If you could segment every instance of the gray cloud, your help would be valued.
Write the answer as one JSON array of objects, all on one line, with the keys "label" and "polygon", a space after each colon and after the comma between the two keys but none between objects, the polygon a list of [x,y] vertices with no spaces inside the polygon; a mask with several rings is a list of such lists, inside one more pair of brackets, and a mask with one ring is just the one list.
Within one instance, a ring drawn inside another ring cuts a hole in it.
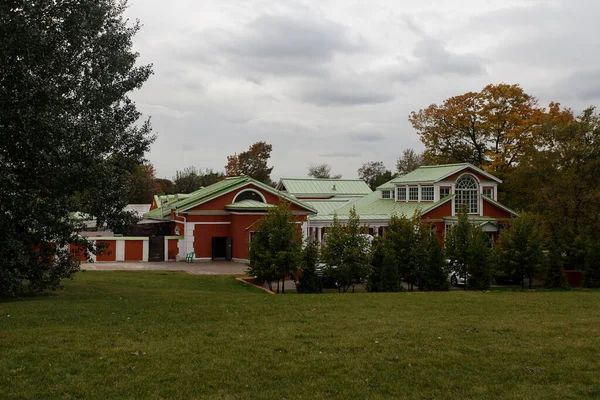
[{"label": "gray cloud", "polygon": [[395,96],[395,94],[360,88],[338,87],[329,85],[320,87],[312,88],[301,94],[301,99],[306,102],[322,106],[352,106],[368,104],[376,104],[390,102]]},{"label": "gray cloud", "polygon": [[[204,32],[202,36],[207,38],[207,48],[199,48],[198,60],[207,63],[220,63],[224,66],[239,72],[240,69],[254,71],[245,78],[253,82],[262,83],[261,74],[280,76],[327,76],[327,65],[336,55],[367,51],[367,45],[359,38],[353,38],[347,28],[333,21],[313,15],[298,14],[280,15],[264,14],[256,18],[243,27],[241,31],[234,33],[220,31]],[[207,59],[205,54],[206,49],[217,56]]]},{"label": "gray cloud", "polygon": [[584,101],[596,101],[600,100],[600,70],[594,69],[589,69],[587,70],[582,70],[571,74],[554,85],[554,92],[562,97],[572,99],[578,99]]},{"label": "gray cloud", "polygon": [[356,158],[361,157],[361,153],[357,152],[326,152],[328,153],[323,153],[319,154],[319,157],[332,158]]},{"label": "gray cloud", "polygon": [[337,77],[327,80],[315,80],[302,83],[298,89],[300,92],[298,96],[300,100],[320,106],[353,106],[369,104],[378,104],[390,102],[396,97],[396,93],[390,82],[386,82],[385,76],[351,74],[345,76],[341,75]]},{"label": "gray cloud", "polygon": [[404,82],[409,82],[429,76],[442,75],[451,75],[474,76],[485,74],[486,70],[482,58],[476,54],[462,53],[453,53],[447,50],[442,41],[436,39],[427,34],[420,28],[409,18],[405,18],[405,22],[408,28],[421,39],[416,44],[412,52],[413,61],[404,59],[396,71],[392,72],[391,76],[394,78]]},{"label": "gray cloud", "polygon": [[543,104],[553,99],[577,110],[599,100],[600,41],[597,17],[600,13],[598,0],[548,0],[470,1],[469,5],[456,1],[419,2],[382,0],[380,7],[313,0],[290,2],[222,0],[185,3],[185,13],[181,7],[165,7],[161,0],[133,0],[127,16],[132,20],[139,18],[145,27],[134,37],[134,48],[141,54],[140,63],[154,63],[156,73],[132,97],[146,116],[150,115],[158,138],[147,157],[156,167],[158,176],[169,176],[188,165],[222,170],[228,155],[245,150],[254,141],[267,140],[273,144],[274,179],[284,175],[306,176],[306,164],[328,162],[336,172],[352,177],[363,162],[380,159],[390,168],[404,147],[423,148],[406,117],[410,112],[455,95],[483,88],[486,84],[503,82],[518,83]]},{"label": "gray cloud", "polygon": [[381,132],[379,128],[375,124],[368,122],[364,122],[355,126],[349,130],[346,137],[348,137],[352,140],[358,142],[376,142],[385,139],[385,136]]},{"label": "gray cloud", "polygon": [[384,139],[384,136],[380,133],[376,132],[372,132],[370,133],[367,132],[363,133],[355,133],[350,135],[350,138],[355,141],[362,142],[367,142],[380,141]]}]

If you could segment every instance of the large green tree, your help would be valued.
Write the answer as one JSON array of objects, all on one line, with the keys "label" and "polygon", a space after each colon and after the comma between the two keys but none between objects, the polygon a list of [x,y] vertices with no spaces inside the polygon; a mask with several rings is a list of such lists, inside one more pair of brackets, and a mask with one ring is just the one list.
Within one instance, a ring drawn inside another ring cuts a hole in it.
[{"label": "large green tree", "polygon": [[0,6],[0,157],[0,280],[0,295],[15,295],[25,291],[42,292],[60,287],[61,278],[70,277],[79,269],[79,262],[72,259],[67,247],[71,243],[80,244],[93,251],[90,245],[76,235],[81,226],[72,215],[78,210],[95,216],[99,224],[122,225],[127,197],[129,175],[140,164],[153,139],[149,122],[139,124],[140,114],[128,96],[132,90],[139,89],[151,74],[151,65],[136,65],[138,54],[132,51],[132,38],[139,28],[139,24],[129,24],[123,15],[127,3],[114,0],[68,0],[40,1],[6,0]]},{"label": "large green tree", "polygon": [[339,174],[332,174],[331,171],[332,168],[330,164],[322,163],[320,164],[311,164],[308,168],[308,176],[312,178],[323,179],[341,179],[343,175]]},{"label": "large green tree", "polygon": [[382,161],[370,161],[363,164],[358,170],[358,176],[366,182],[373,191],[379,186],[389,181],[396,176],[389,170],[388,171]]},{"label": "large green tree", "polygon": [[570,268],[581,268],[576,256],[577,250],[575,245],[576,238],[585,236],[596,241],[600,239],[600,117],[593,108],[588,108],[575,117],[570,110],[556,110],[545,120],[540,133],[541,147],[527,159],[523,161],[506,182],[520,194],[520,201],[518,205],[539,215],[542,223],[542,231],[549,246],[558,246],[560,252],[567,254],[566,262]]},{"label": "large green tree", "polygon": [[325,261],[327,273],[335,279],[338,283],[340,291],[347,292],[351,286],[354,292],[354,284],[360,283],[366,279],[370,267],[369,256],[369,243],[362,231],[359,218],[354,207],[352,207],[349,213],[347,222],[344,226],[335,214],[332,225],[327,230],[325,245],[322,250],[323,261]]},{"label": "large green tree", "polygon": [[461,277],[467,279],[465,290],[469,287],[475,289],[485,289],[489,287],[491,283],[492,272],[491,267],[491,255],[490,240],[484,232],[470,221],[465,207],[458,215],[458,221],[450,227],[446,235],[445,242],[447,256],[450,263],[450,268]]},{"label": "large green tree", "polygon": [[209,186],[223,179],[225,175],[221,172],[216,172],[208,168],[204,171],[190,165],[182,170],[177,170],[174,179],[173,177],[174,191],[177,193],[191,193],[203,187]]},{"label": "large green tree", "polygon": [[277,281],[277,292],[279,292],[279,280],[283,282],[282,289],[285,293],[285,277],[295,277],[298,268],[301,264],[302,235],[297,223],[297,219],[290,209],[289,202],[281,200],[280,205],[269,210],[268,214],[256,224],[256,230],[249,247],[249,260],[248,275],[254,276],[260,281],[265,281],[272,290],[272,281]]},{"label": "large green tree", "polygon": [[500,235],[498,245],[495,250],[499,264],[498,268],[508,275],[518,277],[523,289],[525,284],[525,279],[528,279],[530,289],[531,289],[534,276],[543,271],[544,263],[544,256],[541,236],[539,231],[537,218],[533,215],[528,213],[523,213],[519,217],[512,220],[507,228],[502,231]]},{"label": "large green tree", "polygon": [[152,202],[152,196],[160,192],[161,188],[157,182],[153,165],[149,163],[145,164],[141,164],[137,165],[134,171],[130,175],[130,189],[128,195],[128,202],[136,204],[148,204]]},{"label": "large green tree", "polygon": [[321,293],[323,289],[323,283],[317,272],[317,268],[319,261],[319,244],[315,241],[307,240],[301,253],[301,260],[299,265],[300,269],[300,273],[296,281],[296,286],[298,293]]},{"label": "large green tree", "polygon": [[396,170],[399,175],[404,175],[408,173],[413,171],[419,167],[423,165],[427,165],[427,161],[423,153],[418,153],[411,149],[405,149],[400,157],[398,157],[396,164]]},{"label": "large green tree", "polygon": [[414,221],[403,216],[399,217],[393,215],[386,230],[386,236],[385,236],[387,251],[386,253],[385,264],[382,270],[382,291],[395,291],[400,285],[402,280],[406,281],[411,292],[416,284],[418,286],[418,269],[420,266],[417,254],[416,245],[419,233]]}]

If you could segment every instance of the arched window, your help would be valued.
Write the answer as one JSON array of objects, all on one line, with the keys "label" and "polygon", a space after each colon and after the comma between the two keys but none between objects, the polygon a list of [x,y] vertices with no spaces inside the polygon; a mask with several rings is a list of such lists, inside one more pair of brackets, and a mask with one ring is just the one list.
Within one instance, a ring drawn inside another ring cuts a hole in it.
[{"label": "arched window", "polygon": [[253,200],[264,203],[265,201],[263,197],[259,192],[252,190],[244,190],[236,195],[235,200],[234,198],[234,203],[240,202],[246,200]]},{"label": "arched window", "polygon": [[463,175],[456,181],[455,194],[456,192],[455,205],[455,213],[459,213],[462,209],[462,204],[466,205],[469,214],[479,214],[479,195],[478,184],[474,177],[470,175]]}]

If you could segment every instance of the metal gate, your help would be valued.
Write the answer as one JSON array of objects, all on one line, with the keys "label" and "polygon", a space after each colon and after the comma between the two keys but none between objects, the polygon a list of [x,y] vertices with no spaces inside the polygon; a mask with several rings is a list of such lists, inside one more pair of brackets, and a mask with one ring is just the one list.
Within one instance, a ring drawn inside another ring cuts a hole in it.
[{"label": "metal gate", "polygon": [[164,236],[155,236],[149,238],[149,248],[148,261],[165,261],[164,257],[165,255],[165,240]]}]

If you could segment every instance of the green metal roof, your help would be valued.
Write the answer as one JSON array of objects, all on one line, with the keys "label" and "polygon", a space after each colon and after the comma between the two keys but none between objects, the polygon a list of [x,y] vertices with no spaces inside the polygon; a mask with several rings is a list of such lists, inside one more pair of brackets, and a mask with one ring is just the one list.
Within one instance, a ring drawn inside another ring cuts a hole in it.
[{"label": "green metal roof", "polygon": [[281,178],[277,188],[281,189],[283,184],[288,194],[296,196],[303,196],[314,195],[320,197],[347,195],[365,195],[373,192],[366,183],[360,179],[326,179],[304,178]]},{"label": "green metal roof", "polygon": [[230,177],[214,184],[198,190],[190,194],[184,199],[174,200],[163,205],[162,210],[160,207],[145,214],[145,217],[152,218],[163,219],[170,215],[171,208],[180,211],[186,211],[200,204],[210,200],[239,187],[251,184],[275,195],[283,198],[301,207],[313,212],[317,211],[308,205],[269,186],[247,176],[240,176],[238,177]]},{"label": "green metal roof", "polygon": [[[381,199],[378,191],[345,205],[334,212],[342,218],[346,217],[353,206],[354,206],[358,215],[364,220],[388,220],[394,215],[399,217],[403,216],[409,218],[413,216],[416,212],[424,213],[451,199],[456,195],[449,196],[435,203],[425,202],[397,202],[393,199]],[[328,215],[320,214],[308,217],[312,221],[327,221],[333,219],[333,212]]]},{"label": "green metal roof", "polygon": [[328,200],[310,201],[305,201],[303,202],[309,205],[317,211],[318,215],[326,215],[333,214],[334,211],[346,205],[355,200],[356,199],[326,199]]},{"label": "green metal roof", "polygon": [[389,189],[394,187],[399,184],[424,183],[433,183],[444,179],[449,176],[467,168],[470,168],[496,182],[502,182],[501,180],[469,163],[460,163],[458,164],[452,164],[429,166],[422,166],[407,174],[398,177],[378,187],[377,189]]},{"label": "green metal roof", "polygon": [[254,200],[245,200],[230,204],[225,206],[226,209],[231,210],[243,210],[247,211],[254,210],[263,210],[275,207],[275,205],[269,204]]}]

